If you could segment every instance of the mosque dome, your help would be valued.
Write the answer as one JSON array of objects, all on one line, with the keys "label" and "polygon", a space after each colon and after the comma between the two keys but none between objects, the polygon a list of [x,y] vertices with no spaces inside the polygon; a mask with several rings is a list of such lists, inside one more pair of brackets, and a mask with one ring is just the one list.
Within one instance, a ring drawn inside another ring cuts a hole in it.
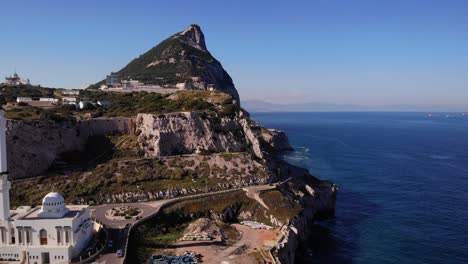
[{"label": "mosque dome", "polygon": [[53,192],[49,193],[43,198],[42,203],[42,207],[40,212],[40,216],[47,217],[61,217],[65,215],[68,211],[68,210],[66,206],[64,198],[60,193],[56,192]]},{"label": "mosque dome", "polygon": [[44,197],[42,201],[43,205],[46,204],[59,204],[64,203],[64,198],[60,193],[56,192],[50,192]]}]

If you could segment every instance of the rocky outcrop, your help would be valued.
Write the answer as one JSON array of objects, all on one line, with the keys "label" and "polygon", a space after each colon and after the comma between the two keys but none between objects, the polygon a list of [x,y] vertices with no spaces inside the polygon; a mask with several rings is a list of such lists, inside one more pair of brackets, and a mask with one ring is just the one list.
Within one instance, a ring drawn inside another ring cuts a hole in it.
[{"label": "rocky outcrop", "polygon": [[179,39],[182,42],[199,50],[207,52],[208,51],[205,42],[205,38],[203,33],[200,27],[199,26],[194,24],[190,26],[186,29],[180,33],[175,35],[173,38]]},{"label": "rocky outcrop", "polygon": [[116,118],[112,119],[95,119],[73,122],[31,121],[8,120],[7,125],[7,136],[8,166],[11,179],[16,179],[32,177],[40,174],[47,170],[57,158],[61,154],[70,151],[82,150],[88,138],[93,135],[101,135],[113,133],[124,133],[128,134],[133,133],[135,125],[134,119],[129,118]]},{"label": "rocky outcrop", "polygon": [[314,220],[318,220],[334,216],[337,191],[336,184],[326,181],[321,181],[309,175],[310,176],[296,177],[291,181],[286,183],[279,189],[282,190],[283,194],[297,201],[302,205],[303,209],[302,213],[297,217],[291,220],[289,224],[281,229],[282,235],[276,246],[271,250],[273,255],[278,263],[288,264],[292,264],[296,263],[296,253],[301,243],[304,243],[308,235],[309,226]]},{"label": "rocky outcrop", "polygon": [[238,120],[229,118],[225,118],[217,119],[205,114],[190,112],[179,113],[155,116],[151,114],[138,114],[136,121],[140,146],[144,151],[146,156],[162,156],[182,154],[192,154],[198,151],[217,152],[242,152],[247,150],[248,146],[247,142],[243,136],[244,132]]},{"label": "rocky outcrop", "polygon": [[275,152],[291,148],[283,132],[264,128],[254,121],[249,119],[242,115],[234,117],[219,118],[208,115],[204,113],[190,112],[177,113],[164,115],[143,114],[139,114],[136,120],[137,132],[139,136],[139,142],[147,157],[162,156],[182,154],[188,154],[204,152],[212,153],[225,152],[240,152],[251,151],[259,158],[263,158]]},{"label": "rocky outcrop", "polygon": [[8,120],[7,125],[7,133],[9,168],[11,179],[17,179],[31,177],[44,173],[62,153],[82,150],[90,136],[117,133],[130,134],[137,133],[139,144],[145,156],[154,157],[184,154],[204,154],[228,152],[249,152],[261,159],[274,152],[275,149],[282,150],[288,148],[287,138],[279,131],[265,129],[244,115],[240,114],[235,117],[217,118],[204,113],[192,112],[183,112],[163,115],[140,114],[135,118],[92,119],[75,122],[29,121]]}]

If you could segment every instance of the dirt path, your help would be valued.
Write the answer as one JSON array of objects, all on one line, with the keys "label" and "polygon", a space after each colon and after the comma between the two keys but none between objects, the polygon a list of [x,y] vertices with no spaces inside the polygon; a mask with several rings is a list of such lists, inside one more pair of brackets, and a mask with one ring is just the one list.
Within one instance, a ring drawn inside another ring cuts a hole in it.
[{"label": "dirt path", "polygon": [[178,248],[174,249],[174,254],[182,254],[188,251],[202,254],[204,263],[211,264],[235,264],[254,263],[252,257],[248,255],[250,253],[264,248],[273,246],[276,242],[281,233],[277,230],[258,230],[238,224],[232,225],[241,233],[241,237],[234,245],[226,247],[221,244],[220,241],[212,241],[208,242],[204,241],[186,241],[177,243]]}]

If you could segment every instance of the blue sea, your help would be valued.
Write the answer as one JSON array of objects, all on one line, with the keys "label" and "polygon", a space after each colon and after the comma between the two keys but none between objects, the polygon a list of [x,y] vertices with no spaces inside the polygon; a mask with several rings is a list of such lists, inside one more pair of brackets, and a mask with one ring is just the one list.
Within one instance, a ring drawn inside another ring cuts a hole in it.
[{"label": "blue sea", "polygon": [[292,163],[308,168],[312,174],[322,179],[330,179],[340,187],[337,200],[336,218],[315,225],[308,246],[308,257],[303,263],[347,263],[370,264],[395,263],[403,264],[434,263],[468,263],[468,117],[452,112],[448,118],[445,113],[429,115],[425,113],[253,113],[252,117],[267,127],[284,130],[295,150],[284,157]]}]

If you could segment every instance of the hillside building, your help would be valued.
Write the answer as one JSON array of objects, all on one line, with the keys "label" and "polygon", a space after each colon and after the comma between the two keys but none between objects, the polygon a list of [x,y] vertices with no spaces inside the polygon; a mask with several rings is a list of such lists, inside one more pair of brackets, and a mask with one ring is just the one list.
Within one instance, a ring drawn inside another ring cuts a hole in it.
[{"label": "hillside building", "polygon": [[53,104],[57,104],[59,101],[59,99],[53,98],[39,98],[39,101],[42,102],[49,102]]},{"label": "hillside building", "polygon": [[62,93],[62,95],[79,95],[80,91],[78,90],[64,90],[60,93]]},{"label": "hillside building", "polygon": [[11,75],[6,77],[5,76],[5,81],[2,83],[5,85],[11,86],[22,85],[30,85],[30,80],[28,79],[21,79],[17,73],[16,72]]},{"label": "hillside building", "polygon": [[70,105],[76,105],[77,102],[77,98],[75,97],[63,97],[62,100],[62,104],[67,105],[67,104]]},{"label": "hillside building", "polygon": [[121,82],[123,90],[124,89],[134,89],[138,88],[144,84],[141,83],[137,80],[124,80]]},{"label": "hillside building", "polygon": [[19,103],[21,102],[26,103],[32,101],[32,98],[30,97],[17,97],[16,102]]},{"label": "hillside building", "polygon": [[3,110],[0,110],[0,246],[0,262],[13,263],[30,263],[42,264],[49,263],[53,264],[70,263],[73,258],[77,257],[90,241],[93,235],[94,225],[91,219],[88,205],[66,205],[63,196],[56,192],[51,192],[43,198],[41,207],[22,206],[10,211],[9,191],[12,184],[8,181],[6,149],[6,139],[5,135],[6,123]]},{"label": "hillside building", "polygon": [[107,87],[111,87],[115,88],[117,87],[121,87],[121,80],[119,75],[115,73],[111,73],[111,74],[106,76],[106,85]]}]

